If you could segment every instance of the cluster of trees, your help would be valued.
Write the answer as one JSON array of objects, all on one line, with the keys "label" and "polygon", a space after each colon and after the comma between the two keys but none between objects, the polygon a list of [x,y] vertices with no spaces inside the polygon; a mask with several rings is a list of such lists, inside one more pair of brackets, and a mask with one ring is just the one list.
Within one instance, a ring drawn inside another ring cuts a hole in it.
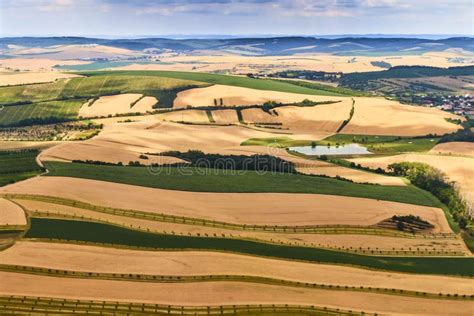
[{"label": "cluster of trees", "polygon": [[395,222],[397,226],[397,229],[403,231],[408,230],[414,232],[414,228],[423,229],[431,229],[435,227],[430,223],[422,219],[418,216],[411,215],[403,216],[399,216],[395,215],[390,219]]},{"label": "cluster of trees", "polygon": [[474,131],[473,133],[472,129],[474,126],[474,119],[468,119],[460,124],[463,126],[463,129],[455,132],[454,133],[446,134],[440,139],[439,143],[452,142],[456,141],[469,142],[474,142]]},{"label": "cluster of trees", "polygon": [[344,120],[340,127],[338,128],[337,133],[338,133],[349,123],[353,116],[355,111],[354,103],[355,103],[353,99],[353,104],[351,109],[350,114],[348,119]]},{"label": "cluster of trees", "polygon": [[240,155],[230,155],[210,154],[206,154],[201,151],[195,150],[191,150],[187,152],[172,151],[161,153],[161,155],[179,158],[188,162],[192,166],[197,167],[232,170],[249,170],[253,171],[295,173],[296,171],[294,164],[277,157],[266,155],[254,155],[250,156]]},{"label": "cluster of trees", "polygon": [[445,175],[439,170],[423,163],[407,162],[390,164],[388,167],[393,174],[406,177],[416,186],[428,191],[438,198],[443,203],[447,205],[454,219],[458,224],[461,229],[465,229],[469,223],[470,219],[467,213],[468,208],[466,203],[452,183],[447,181]]}]

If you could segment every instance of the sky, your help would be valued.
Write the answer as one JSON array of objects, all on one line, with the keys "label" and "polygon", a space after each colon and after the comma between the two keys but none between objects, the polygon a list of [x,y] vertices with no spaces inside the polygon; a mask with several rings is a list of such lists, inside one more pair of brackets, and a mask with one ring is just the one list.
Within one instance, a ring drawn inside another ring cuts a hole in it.
[{"label": "sky", "polygon": [[474,35],[474,0],[275,0],[0,0],[0,36],[96,36],[125,37],[171,35],[179,34],[192,35],[318,35],[359,34],[427,34]]}]

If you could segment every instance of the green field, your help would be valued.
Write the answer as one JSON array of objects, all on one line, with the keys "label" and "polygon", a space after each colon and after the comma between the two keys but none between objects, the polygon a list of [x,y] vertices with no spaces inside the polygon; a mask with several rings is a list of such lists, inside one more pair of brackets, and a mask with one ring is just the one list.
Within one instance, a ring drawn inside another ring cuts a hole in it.
[{"label": "green field", "polygon": [[294,83],[285,82],[278,80],[262,79],[258,79],[240,76],[232,76],[216,74],[189,72],[167,71],[99,71],[95,72],[78,72],[77,74],[89,76],[101,76],[113,74],[115,76],[141,76],[164,77],[169,78],[189,80],[211,84],[216,84],[233,86],[249,88],[261,90],[266,90],[295,93],[314,95],[339,96],[348,96],[344,93],[338,93],[338,91],[318,88],[316,86],[310,87],[301,86]]},{"label": "green field", "polygon": [[266,146],[280,148],[284,148],[302,146],[310,146],[313,142],[309,140],[295,140],[288,137],[275,137],[273,138],[251,138],[245,141],[240,144],[242,146]]},{"label": "green field", "polygon": [[295,140],[288,137],[262,138],[251,138],[241,143],[241,146],[266,146],[284,148],[302,146],[310,146],[313,144],[321,146],[332,146],[345,145],[353,143],[357,143],[367,148],[372,152],[378,154],[393,154],[407,152],[426,152],[433,148],[439,141],[441,137],[425,137],[421,138],[413,137],[383,136],[362,135],[340,134],[336,134],[320,141],[300,140]]},{"label": "green field", "polygon": [[333,86],[316,82],[305,81],[301,80],[292,80],[278,79],[278,81],[284,82],[295,85],[312,89],[324,91],[330,95],[339,96],[368,96],[368,94],[350,89],[341,87]]},{"label": "green field", "polygon": [[425,137],[421,138],[413,137],[383,136],[361,135],[337,134],[317,142],[317,145],[328,145],[332,146],[356,143],[368,148],[369,151],[378,154],[393,154],[405,152],[425,152],[430,150],[436,145],[440,138],[438,137]]},{"label": "green field", "polygon": [[84,77],[65,80],[59,80],[53,83],[25,85],[0,88],[0,107],[2,104],[4,109],[0,111],[0,126],[21,126],[23,120],[32,119],[43,123],[40,119],[48,118],[50,122],[66,121],[77,118],[80,107],[88,99],[108,95],[127,93],[139,93],[148,96],[153,96],[159,99],[158,107],[171,107],[178,92],[187,89],[207,85],[199,82],[168,78],[144,76],[98,76],[94,77]]},{"label": "green field", "polygon": [[323,177],[282,173],[243,171],[239,172],[216,169],[166,167],[161,169],[162,173],[156,174],[151,173],[148,167],[132,167],[110,166],[76,163],[46,162],[46,168],[50,171],[47,176],[62,176],[107,181],[156,188],[200,192],[236,192],[247,193],[266,192],[289,193],[305,193],[349,196],[399,202],[430,206],[440,206],[440,202],[430,194],[413,186],[387,186],[353,183],[346,181]]},{"label": "green field", "polygon": [[134,247],[144,247],[164,249],[202,249],[234,252],[253,255],[310,261],[354,265],[368,268],[427,274],[442,274],[474,276],[474,258],[425,258],[421,257],[415,258],[367,256],[314,248],[285,246],[233,239],[209,237],[196,237],[156,234],[131,230],[111,225],[91,222],[38,218],[32,217],[31,226],[25,237],[30,238],[46,238],[122,245]]},{"label": "green field", "polygon": [[10,106],[6,106],[0,112],[0,127],[33,125],[39,123],[53,123],[57,121],[69,121],[77,118],[79,110],[86,99],[80,99],[76,100],[40,102],[29,104]]},{"label": "green field", "polygon": [[36,162],[36,157],[38,154],[37,150],[26,150],[24,151],[0,151],[0,187],[8,184],[23,180],[41,173],[42,169]]}]

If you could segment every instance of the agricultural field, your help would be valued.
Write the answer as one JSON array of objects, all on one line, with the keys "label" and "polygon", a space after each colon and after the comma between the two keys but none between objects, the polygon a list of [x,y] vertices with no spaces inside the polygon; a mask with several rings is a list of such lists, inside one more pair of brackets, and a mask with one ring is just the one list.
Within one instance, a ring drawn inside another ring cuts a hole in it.
[{"label": "agricultural field", "polygon": [[[114,61],[68,62],[73,65],[37,63],[57,70],[11,74],[11,85],[0,87],[0,285],[0,310],[9,312],[73,314],[92,313],[174,315],[353,315],[418,314],[469,315],[474,305],[472,220],[468,218],[451,181],[458,182],[463,196],[474,190],[469,182],[472,147],[464,142],[445,142],[449,135],[470,124],[463,117],[435,109],[412,106],[344,88],[300,80],[277,80],[257,76],[199,72],[188,65],[219,69],[208,56],[175,56],[165,52],[160,60],[146,59],[129,48],[72,44],[67,46],[8,49],[22,56],[101,58],[114,55]],[[261,61],[280,64],[272,70],[302,67],[303,61],[314,67],[329,59],[328,68],[350,72],[365,69],[378,70],[387,57],[316,56],[308,57],[261,56]],[[387,172],[389,163],[406,161],[423,162],[447,173],[439,182],[454,201],[429,186],[421,187],[411,174]],[[355,144],[368,150],[367,155],[310,155],[294,149],[337,148]],[[251,55],[242,59],[251,64],[237,65],[235,56],[216,56],[240,69],[263,69]],[[444,59],[442,52],[426,56],[425,64]],[[395,63],[424,60],[413,56],[391,61]],[[111,66],[114,71],[93,71]],[[61,69],[73,69],[75,73],[64,73]]]},{"label": "agricultural field", "polygon": [[31,150],[7,151],[0,151],[0,186],[2,186],[29,178],[42,173],[42,168],[37,164],[36,159],[38,154],[38,150],[30,149]]},{"label": "agricultural field", "polygon": [[[78,119],[81,114],[80,110],[88,100],[105,96],[116,95],[128,93],[138,93],[158,99],[159,107],[171,107],[177,92],[203,84],[185,80],[179,80],[166,78],[126,76],[99,76],[97,77],[83,77],[58,80],[52,83],[34,84],[0,88],[0,104],[2,108],[0,119],[0,126],[23,126],[38,123],[51,123],[68,121]],[[97,113],[81,113],[87,116],[105,116],[117,114],[115,110],[101,111]],[[144,99],[146,109],[151,111],[156,103]],[[132,106],[128,112],[136,111]],[[134,100],[129,101],[130,105]],[[140,109],[136,112],[144,111]]]}]

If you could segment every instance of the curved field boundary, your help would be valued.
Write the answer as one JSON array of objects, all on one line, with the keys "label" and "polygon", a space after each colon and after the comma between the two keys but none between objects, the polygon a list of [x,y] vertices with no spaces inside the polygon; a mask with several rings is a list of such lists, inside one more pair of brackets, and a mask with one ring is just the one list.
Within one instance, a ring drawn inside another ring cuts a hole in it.
[{"label": "curved field boundary", "polygon": [[212,250],[269,257],[300,260],[319,263],[326,263],[345,264],[381,270],[408,272],[424,274],[453,275],[474,277],[474,257],[413,257],[409,258],[403,257],[383,257],[363,255],[322,249],[296,246],[279,245],[236,239],[208,237],[194,237],[158,234],[131,230],[111,225],[92,222],[37,218],[31,217],[31,227],[24,238],[37,240],[90,242],[102,245],[119,245],[131,247],[139,247],[164,250]]},{"label": "curved field boundary", "polygon": [[456,238],[454,234],[440,233],[418,234],[366,226],[330,225],[320,225],[300,226],[252,225],[238,224],[187,217],[166,214],[152,213],[134,210],[122,209],[95,205],[88,203],[70,199],[40,195],[20,194],[3,194],[2,197],[9,199],[14,199],[36,201],[78,208],[114,215],[156,221],[188,225],[200,226],[233,230],[253,231],[277,233],[302,234],[300,233],[317,234],[354,234],[377,235],[389,237],[420,238],[429,238],[452,239]]},{"label": "curved field boundary", "polygon": [[349,291],[370,292],[389,295],[394,295],[409,296],[421,298],[443,299],[474,300],[474,295],[433,293],[390,288],[379,288],[359,286],[351,286],[333,285],[293,281],[267,277],[243,275],[199,275],[187,276],[165,275],[136,274],[126,273],[105,273],[63,270],[29,266],[7,265],[0,264],[0,271],[18,273],[23,273],[53,277],[82,278],[89,278],[103,280],[110,280],[144,282],[165,283],[216,282],[214,281],[234,282],[247,282],[291,287],[345,291]]},{"label": "curved field boundary", "polygon": [[211,84],[217,84],[263,90],[285,92],[292,93],[329,96],[347,96],[347,94],[312,88],[297,85],[283,81],[267,79],[259,79],[240,76],[234,76],[206,73],[191,72],[171,71],[131,71],[118,70],[114,71],[101,71],[75,72],[75,74],[91,77],[98,76],[144,76],[161,77],[186,80],[190,80],[200,82]]},{"label": "curved field boundary", "polygon": [[[229,239],[250,241],[267,244],[276,245],[283,245],[304,247],[320,249],[325,249],[350,253],[377,256],[408,256],[415,257],[424,256],[447,257],[461,257],[465,256],[465,252],[453,251],[425,250],[383,250],[373,249],[336,247],[324,246],[308,242],[297,242],[285,241],[274,239],[267,240],[258,238],[228,235],[223,233],[221,234],[203,232],[194,234],[188,233],[187,236],[201,237],[208,237]],[[181,232],[152,230],[139,226],[128,225],[123,223],[119,223],[85,216],[79,216],[64,214],[49,212],[47,213],[39,211],[29,211],[30,215],[36,218],[62,219],[71,220],[104,224],[139,232],[143,232],[157,234],[185,236],[185,234]]]},{"label": "curved field boundary", "polygon": [[18,312],[23,313],[57,313],[62,315],[75,314],[116,314],[163,315],[220,315],[224,314],[239,315],[294,315],[298,314],[307,315],[325,315],[329,316],[346,315],[375,315],[373,314],[355,311],[348,311],[323,307],[296,305],[243,305],[221,306],[187,306],[167,305],[143,303],[133,303],[123,302],[82,300],[42,297],[20,296],[0,296],[0,310],[5,314]]},{"label": "curved field boundary", "polygon": [[366,184],[357,184],[346,181],[317,176],[272,172],[265,172],[245,171],[236,173],[229,170],[192,167],[185,169],[187,175],[183,175],[183,168],[171,167],[154,172],[146,167],[111,166],[75,163],[66,163],[54,161],[49,161],[44,163],[49,172],[47,176],[68,177],[96,180],[170,190],[200,192],[233,193],[290,193],[317,194],[355,197],[397,202],[430,207],[441,207],[441,203],[429,193],[413,186],[386,186]]},{"label": "curved field boundary", "polygon": [[343,121],[339,128],[337,129],[336,133],[340,133],[344,128],[348,124],[349,124],[354,114],[355,110],[355,99],[352,98],[352,107],[349,114],[349,118]]}]

